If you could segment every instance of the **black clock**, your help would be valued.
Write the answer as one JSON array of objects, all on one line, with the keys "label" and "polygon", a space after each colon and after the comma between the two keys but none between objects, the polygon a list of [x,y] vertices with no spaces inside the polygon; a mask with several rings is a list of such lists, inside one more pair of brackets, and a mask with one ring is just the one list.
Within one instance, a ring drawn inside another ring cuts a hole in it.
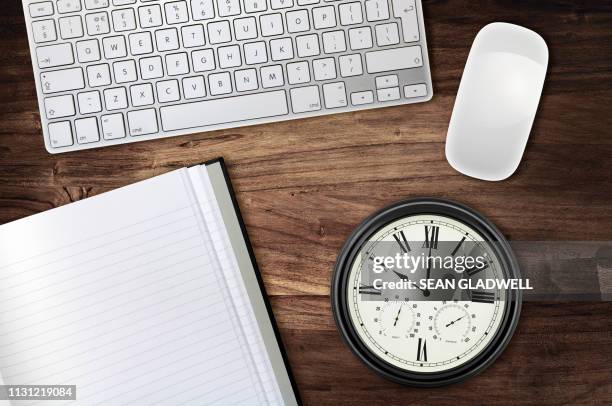
[{"label": "black clock", "polygon": [[[436,199],[416,199],[401,202],[387,207],[368,218],[351,234],[338,256],[333,275],[331,293],[334,318],[342,336],[352,352],[374,371],[386,378],[401,384],[424,387],[439,386],[458,382],[477,374],[493,363],[510,341],[518,321],[521,307],[521,291],[500,285],[485,288],[483,281],[519,279],[520,275],[516,259],[506,239],[492,223],[470,208],[451,201]],[[442,267],[440,262],[408,271],[377,262],[375,253],[393,252],[392,247],[400,254],[408,253],[413,257],[454,259],[478,252],[484,260],[480,266],[463,267],[463,272]],[[435,282],[436,278],[446,281],[465,282],[461,290],[444,290],[438,295],[427,286],[419,288],[418,282],[428,279]],[[381,281],[414,282],[412,289],[388,290],[383,292]]]}]

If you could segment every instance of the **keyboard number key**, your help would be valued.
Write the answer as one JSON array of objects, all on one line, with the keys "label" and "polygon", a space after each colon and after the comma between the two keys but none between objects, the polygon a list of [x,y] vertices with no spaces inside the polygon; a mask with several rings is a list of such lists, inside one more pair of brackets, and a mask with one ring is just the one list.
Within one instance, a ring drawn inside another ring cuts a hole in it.
[{"label": "keyboard number key", "polygon": [[347,106],[347,100],[345,86],[344,82],[336,82],[323,85],[323,89],[325,105],[328,109],[332,108],[336,108],[343,107]]},{"label": "keyboard number key", "polygon": [[41,43],[53,41],[57,40],[57,35],[55,26],[55,22],[52,20],[44,20],[40,21],[36,21],[32,23],[32,30],[35,43]]},{"label": "keyboard number key", "polygon": [[155,5],[145,6],[138,8],[139,17],[141,28],[148,28],[160,26],[163,24],[162,18],[162,14],[160,5]]},{"label": "keyboard number key", "polygon": [[164,3],[165,8],[166,20],[168,24],[178,24],[183,23],[188,21],[189,17],[188,12],[187,5],[185,1],[179,1],[175,2]]},{"label": "keyboard number key", "polygon": [[103,138],[106,140],[111,140],[115,139],[124,138],[126,135],[123,117],[123,115],[119,113],[120,114],[116,114],[106,115],[101,117],[102,129]]},{"label": "keyboard number key", "polygon": [[[200,20],[211,19],[215,17],[214,11],[213,0],[191,0],[193,19],[196,20]],[[245,3],[248,3],[248,0],[246,0]],[[265,0],[260,0],[263,1],[265,4]]]},{"label": "keyboard number key", "polygon": [[85,144],[89,143],[98,142],[100,138],[97,121],[98,120],[94,117],[76,120],[75,121],[75,130],[77,142],[80,144]]},{"label": "keyboard number key", "polygon": [[110,32],[110,27],[108,18],[108,14],[105,12],[86,14],[86,23],[87,31],[89,35],[97,35],[106,34]]},{"label": "keyboard number key", "polygon": [[124,9],[116,10],[112,11],[113,27],[115,32],[119,32],[132,30],[136,29],[136,19],[135,14],[133,9],[129,8],[130,9]]},{"label": "keyboard number key", "polygon": [[239,0],[217,0],[217,6],[218,12],[220,17],[224,17],[237,15],[241,12],[240,8],[240,4]]},{"label": "keyboard number key", "polygon": [[63,121],[49,124],[48,131],[50,143],[53,148],[59,148],[73,145],[72,131],[70,121]]},{"label": "keyboard number key", "polygon": [[146,109],[148,110],[132,111],[127,114],[128,120],[129,132],[131,136],[139,136],[149,134],[153,134],[158,132],[158,126],[156,112],[154,109]]}]

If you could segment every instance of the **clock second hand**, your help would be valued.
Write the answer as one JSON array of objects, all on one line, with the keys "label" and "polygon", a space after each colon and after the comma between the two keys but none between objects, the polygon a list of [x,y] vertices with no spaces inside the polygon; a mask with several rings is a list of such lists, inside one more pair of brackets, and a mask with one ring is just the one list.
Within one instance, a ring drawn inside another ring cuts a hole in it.
[{"label": "clock second hand", "polygon": [[448,327],[454,324],[465,317],[465,315],[457,319],[445,325],[447,326],[444,327]]},{"label": "clock second hand", "polygon": [[396,326],[397,322],[399,318],[399,316],[401,312],[402,307],[400,304],[400,307],[396,316],[393,326]]}]

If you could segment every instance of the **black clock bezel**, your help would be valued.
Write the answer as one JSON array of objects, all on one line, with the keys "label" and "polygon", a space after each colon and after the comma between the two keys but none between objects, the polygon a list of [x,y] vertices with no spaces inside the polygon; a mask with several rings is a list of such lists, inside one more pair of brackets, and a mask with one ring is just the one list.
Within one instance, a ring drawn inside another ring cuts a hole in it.
[{"label": "black clock bezel", "polygon": [[427,214],[446,216],[461,222],[472,228],[488,241],[497,243],[491,245],[499,259],[502,270],[508,278],[520,278],[520,272],[517,260],[509,244],[501,232],[486,218],[469,207],[449,200],[433,198],[421,198],[401,201],[386,207],[370,216],[359,225],[348,238],[341,250],[334,267],[331,290],[331,302],[334,319],[343,339],[352,352],[370,368],[383,377],[400,384],[419,387],[434,387],[460,382],[481,372],[493,363],[507,346],[516,328],[520,315],[522,296],[520,290],[507,290],[507,303],[500,326],[491,342],[474,358],[459,366],[444,371],[421,373],[403,370],[387,362],[368,349],[359,336],[350,318],[347,300],[347,285],[351,265],[366,241],[383,227],[404,217]]}]

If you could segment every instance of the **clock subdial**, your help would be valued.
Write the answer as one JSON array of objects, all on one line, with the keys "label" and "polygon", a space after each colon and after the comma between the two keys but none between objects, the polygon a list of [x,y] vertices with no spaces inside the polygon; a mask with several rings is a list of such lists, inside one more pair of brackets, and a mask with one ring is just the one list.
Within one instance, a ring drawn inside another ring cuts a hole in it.
[{"label": "clock subdial", "polygon": [[407,338],[416,326],[416,314],[414,308],[415,305],[400,301],[392,301],[384,304],[381,308],[378,317],[379,331],[381,335],[394,339],[398,339]]},{"label": "clock subdial", "polygon": [[436,334],[433,338],[450,343],[466,342],[469,341],[469,334],[472,328],[472,318],[476,316],[469,311],[469,304],[452,303],[446,304],[437,310],[434,317],[434,329]]}]

